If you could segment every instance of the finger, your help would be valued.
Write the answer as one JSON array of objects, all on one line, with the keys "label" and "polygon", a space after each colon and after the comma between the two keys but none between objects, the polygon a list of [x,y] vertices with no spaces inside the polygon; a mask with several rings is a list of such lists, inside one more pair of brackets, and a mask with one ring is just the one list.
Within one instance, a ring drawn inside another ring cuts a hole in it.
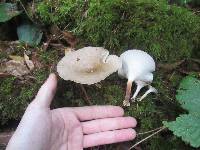
[{"label": "finger", "polygon": [[110,118],[94,120],[85,122],[82,122],[83,133],[86,134],[91,134],[101,132],[113,130],[120,129],[132,128],[135,127],[137,123],[135,119],[131,117],[119,117],[115,118]]},{"label": "finger", "polygon": [[44,107],[49,107],[54,96],[56,91],[57,83],[57,79],[55,74],[50,74],[48,78],[45,82],[41,87],[36,96],[34,101],[32,102],[39,106]]},{"label": "finger", "polygon": [[124,129],[120,130],[110,131],[103,132],[87,135],[84,136],[83,144],[84,148],[92,147],[95,146],[108,144],[120,142],[132,140],[136,137],[136,133],[135,130],[131,129]]},{"label": "finger", "polygon": [[124,111],[121,107],[117,106],[88,106],[84,107],[81,107],[73,108],[73,110],[76,114],[80,121],[92,120],[94,119],[107,118],[120,117],[124,115]]}]

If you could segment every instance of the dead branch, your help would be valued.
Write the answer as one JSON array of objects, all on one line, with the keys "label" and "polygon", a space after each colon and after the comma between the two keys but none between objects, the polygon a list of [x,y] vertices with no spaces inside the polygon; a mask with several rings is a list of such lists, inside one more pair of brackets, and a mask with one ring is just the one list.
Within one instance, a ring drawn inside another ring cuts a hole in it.
[{"label": "dead branch", "polygon": [[170,64],[161,64],[161,63],[157,65],[158,69],[162,69],[167,71],[171,71],[175,69],[185,62],[185,60],[183,60]]},{"label": "dead branch", "polygon": [[14,132],[3,132],[1,133],[0,134],[0,145],[7,145]]}]

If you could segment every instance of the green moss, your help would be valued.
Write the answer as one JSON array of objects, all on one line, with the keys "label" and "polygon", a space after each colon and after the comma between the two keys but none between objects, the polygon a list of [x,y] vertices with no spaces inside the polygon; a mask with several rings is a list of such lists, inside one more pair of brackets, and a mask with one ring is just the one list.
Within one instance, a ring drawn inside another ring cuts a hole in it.
[{"label": "green moss", "polygon": [[65,27],[67,24],[68,30],[72,31],[81,39],[83,44],[97,46],[104,46],[113,52],[118,54],[127,49],[137,48],[147,51],[157,59],[163,61],[173,61],[189,57],[200,48],[200,18],[188,10],[174,5],[168,5],[166,0],[130,0],[126,1],[116,0],[102,0],[100,1],[92,0],[85,2],[78,0],[71,0],[67,1],[63,0],[57,0],[55,1],[44,1],[38,4],[37,11],[43,21],[50,24],[53,23]]},{"label": "green moss", "polygon": [[2,78],[0,80],[0,125],[2,125],[6,123],[10,120],[19,120],[24,112],[27,106],[32,100],[36,94],[38,90],[48,75],[48,71],[44,69],[40,70],[37,70],[33,73],[35,78],[35,80],[33,81],[29,81],[25,83],[22,83],[25,81],[20,81],[20,80],[14,77]]},{"label": "green moss", "polygon": [[41,83],[40,84],[44,82],[44,80],[46,80],[48,76],[48,70],[46,69],[40,69],[34,72],[34,76],[36,79],[37,83]]},{"label": "green moss", "polygon": [[45,0],[41,2],[37,5],[37,12],[41,18],[42,18],[45,23],[50,24],[52,23],[61,25],[60,24],[65,26],[66,22],[70,23],[70,22],[74,21],[74,17],[75,17],[77,12],[80,13],[81,13],[81,9],[78,9],[84,5],[84,1],[80,0],[61,0],[51,1]]},{"label": "green moss", "polygon": [[103,89],[103,98],[106,104],[115,105],[121,105],[121,103],[123,99],[124,92],[120,86],[118,85],[107,85],[109,86],[105,86]]},{"label": "green moss", "polygon": [[[29,75],[34,77],[34,79],[29,79],[27,78],[22,80],[15,77],[10,77],[0,78],[0,125],[6,124],[9,120],[20,120],[27,106],[32,100],[36,94],[38,90],[44,81],[48,76],[50,72],[49,69],[49,64],[51,64],[55,63],[58,56],[56,52],[58,51],[52,51],[48,52],[40,51],[38,49],[38,52],[39,58],[42,63],[43,67],[42,69],[35,68],[33,72]],[[0,57],[2,60],[8,57],[9,54],[12,55],[23,56],[23,53],[24,45],[20,44],[21,45],[17,45],[14,52],[7,54],[6,52],[2,51],[2,53],[0,53]]]},{"label": "green moss", "polygon": [[14,96],[13,98],[14,93],[12,92],[15,90],[14,83],[16,79],[17,78],[11,77],[10,78],[2,79],[0,79],[1,80],[0,85],[0,124],[2,124],[6,123],[7,120],[13,117],[14,118],[16,118],[17,114],[20,115],[20,113],[19,112],[15,112],[17,108],[16,106],[18,102],[16,104],[16,100]]},{"label": "green moss", "polygon": [[5,95],[9,95],[11,92],[13,88],[13,82],[14,82],[16,78],[14,77],[9,77],[11,78],[7,78],[3,80],[2,80],[0,84],[1,84],[0,93],[0,94],[4,93]]},{"label": "green moss", "polygon": [[58,50],[54,50],[50,49],[49,51],[44,51],[41,49],[38,51],[39,61],[45,65],[51,64],[49,65],[51,65],[57,62],[58,60],[58,56],[59,56],[58,52],[60,52]]},{"label": "green moss", "polygon": [[8,55],[4,52],[0,51],[0,60],[3,59],[5,59],[7,56]]}]

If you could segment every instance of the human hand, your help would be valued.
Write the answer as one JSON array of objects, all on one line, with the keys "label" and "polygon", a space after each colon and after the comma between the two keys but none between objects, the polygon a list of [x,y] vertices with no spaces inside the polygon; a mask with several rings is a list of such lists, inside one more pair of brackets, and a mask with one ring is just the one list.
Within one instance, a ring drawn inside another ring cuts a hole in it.
[{"label": "human hand", "polygon": [[55,75],[51,74],[47,80],[42,86],[39,91],[36,97],[33,101],[28,107],[17,129],[8,144],[7,150],[81,150],[84,148],[100,145],[108,144],[131,140],[135,138],[136,134],[134,129],[131,129],[136,126],[136,120],[131,117],[121,117],[125,114],[121,107],[113,106],[92,106],[84,107],[66,108],[68,107],[50,110],[50,105],[55,93],[57,84],[57,80]]}]

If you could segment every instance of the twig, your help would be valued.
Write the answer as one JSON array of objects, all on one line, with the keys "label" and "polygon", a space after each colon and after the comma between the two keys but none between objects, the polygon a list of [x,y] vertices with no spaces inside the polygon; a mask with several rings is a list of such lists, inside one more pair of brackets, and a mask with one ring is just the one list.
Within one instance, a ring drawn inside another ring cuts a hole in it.
[{"label": "twig", "polygon": [[80,83],[80,87],[83,93],[85,98],[84,98],[86,102],[90,105],[92,105],[92,103],[89,97],[88,96],[86,91],[83,85],[81,84]]},{"label": "twig", "polygon": [[145,132],[136,134],[138,135],[142,135],[150,133],[158,130],[162,128],[163,128],[163,126],[158,128]]},{"label": "twig", "polygon": [[59,43],[51,43],[48,45],[55,47],[60,47],[58,48],[63,47],[64,49],[64,45]]},{"label": "twig", "polygon": [[33,15],[35,15],[35,0],[32,1],[32,6],[31,7]]},{"label": "twig", "polygon": [[167,71],[171,71],[175,69],[179,66],[185,62],[185,60],[180,60],[182,61],[178,61],[174,63],[170,64],[159,64],[156,66],[160,69],[163,69]]},{"label": "twig", "polygon": [[188,75],[192,74],[190,73],[192,72],[188,72],[182,69],[179,69],[178,71],[183,74]]},{"label": "twig", "polygon": [[192,58],[190,59],[188,59],[196,63],[200,64],[200,59],[196,59]]},{"label": "twig", "polygon": [[134,148],[141,143],[145,141],[151,137],[164,130],[165,129],[167,128],[165,127],[163,127],[154,133],[150,135],[138,142],[128,149],[129,150],[130,150]]},{"label": "twig", "polygon": [[0,146],[1,144],[6,145],[12,136],[13,134],[13,132],[2,132],[4,133],[0,133]]},{"label": "twig", "polygon": [[21,0],[19,0],[19,2],[24,10],[29,19],[34,23],[33,19],[31,17],[28,13],[26,9]]}]

